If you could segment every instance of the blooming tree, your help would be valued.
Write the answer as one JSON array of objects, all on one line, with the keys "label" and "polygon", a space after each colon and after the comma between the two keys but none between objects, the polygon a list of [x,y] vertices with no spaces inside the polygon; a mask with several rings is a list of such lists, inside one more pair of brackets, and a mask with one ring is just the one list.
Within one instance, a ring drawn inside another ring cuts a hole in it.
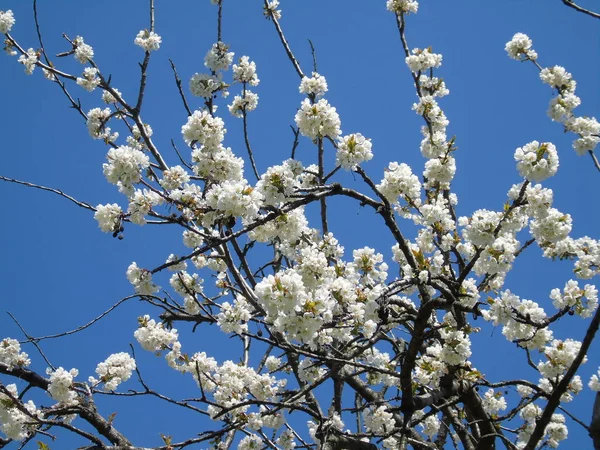
[{"label": "blooming tree", "polygon": [[[66,36],[58,55],[44,46],[35,0],[33,4],[38,43],[21,43],[12,10],[0,11],[0,27],[6,51],[30,76],[42,72],[84,120],[89,136],[108,147],[102,173],[120,193],[118,200],[93,206],[56,189],[2,176],[2,180],[52,192],[91,212],[101,231],[121,240],[135,231],[135,225],[176,230],[187,251],[131,262],[125,274],[132,291],[95,319],[73,330],[50,336],[3,337],[0,346],[0,447],[65,448],[55,436],[77,435],[82,449],[142,449],[96,404],[101,398],[150,396],[200,417],[181,441],[164,434],[152,448],[327,449],[531,449],[558,446],[568,438],[568,426],[584,427],[600,449],[600,411],[594,411],[590,426],[565,407],[577,394],[600,390],[599,373],[585,380],[579,374],[600,323],[598,292],[591,280],[600,274],[600,240],[580,235],[571,215],[553,206],[554,193],[545,180],[560,176],[559,155],[569,151],[540,140],[525,142],[513,152],[519,183],[506,185],[507,201],[493,209],[460,210],[454,186],[458,137],[452,137],[442,100],[450,91],[444,80],[443,58],[424,42],[409,43],[411,20],[420,10],[417,0],[373,1],[373,7],[386,9],[399,35],[399,51],[414,84],[414,113],[421,118],[423,167],[413,167],[399,160],[390,162],[382,174],[367,169],[377,150],[369,135],[343,132],[343,121],[328,95],[328,79],[318,71],[315,47],[310,61],[299,60],[284,32],[287,17],[279,0],[264,1],[261,9],[295,74],[302,99],[293,117],[291,155],[272,150],[268,169],[259,171],[250,114],[259,107],[260,69],[250,55],[238,55],[227,43],[224,22],[228,0],[211,0],[217,31],[216,41],[207,43],[203,66],[183,80],[171,61],[175,91],[182,105],[181,136],[164,149],[152,137],[161,125],[144,122],[150,63],[168,37],[158,34],[152,0],[147,28],[130,33],[139,50],[141,78],[135,95],[124,95],[84,36]],[[548,86],[548,117],[570,135],[575,152],[592,158],[579,163],[590,172],[600,168],[594,152],[600,140],[600,125],[595,118],[579,115],[575,80],[565,67],[544,65],[528,35],[518,32],[505,45],[508,57],[539,68],[539,80]],[[110,318],[113,310],[130,299],[140,299],[146,312],[129,322],[136,345],[110,353],[91,374],[45,358],[44,340],[75,334]],[[559,281],[546,300],[524,298],[508,276],[518,258],[537,247],[546,260],[569,260],[573,278]],[[369,213],[391,244],[386,252],[364,245],[344,247],[331,222],[340,198]],[[516,361],[510,378],[498,378],[479,369],[475,343],[496,328],[493,339],[510,342]],[[148,385],[138,353],[154,354],[170,371],[163,385],[191,379],[195,388],[183,400]],[[189,338],[186,328],[205,329],[231,337],[236,344],[227,350]],[[243,148],[228,148],[226,124],[243,129]],[[83,90],[93,93],[94,107],[84,108],[78,97]],[[565,335],[559,324],[570,321],[580,334]],[[566,0],[566,5],[596,18],[594,13]],[[64,68],[71,56],[80,67],[77,72]]]}]

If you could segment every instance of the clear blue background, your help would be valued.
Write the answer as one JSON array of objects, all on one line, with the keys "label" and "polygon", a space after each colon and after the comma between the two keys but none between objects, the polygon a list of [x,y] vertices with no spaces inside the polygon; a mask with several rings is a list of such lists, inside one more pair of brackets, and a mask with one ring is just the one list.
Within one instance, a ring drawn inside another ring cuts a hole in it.
[{"label": "clear blue background", "polygon": [[[445,57],[437,75],[444,78],[451,94],[440,102],[450,122],[449,135],[457,135],[457,173],[453,187],[459,198],[458,214],[467,215],[480,208],[500,210],[511,185],[520,181],[513,159],[514,149],[533,140],[555,142],[560,152],[560,171],[546,185],[555,189],[555,207],[574,216],[573,237],[598,236],[598,175],[588,156],[578,158],[570,147],[573,137],[545,115],[553,92],[539,81],[537,68],[508,59],[503,47],[516,31],[529,34],[543,66],[562,65],[574,75],[583,104],[575,111],[580,115],[597,115],[600,104],[598,92],[599,54],[598,21],[563,6],[560,0],[514,0],[499,2],[433,0],[421,3],[418,15],[408,18],[407,35],[410,48],[431,46]],[[159,265],[171,253],[184,253],[179,231],[174,228],[128,225],[122,242],[100,232],[90,213],[54,195],[2,182],[3,218],[0,222],[1,284],[0,310],[13,312],[30,334],[38,336],[72,329],[92,318],[132,291],[124,272],[132,261],[149,268]],[[424,162],[419,152],[421,118],[410,110],[416,96],[404,60],[393,15],[385,10],[385,1],[282,1],[282,26],[306,74],[311,72],[310,38],[316,47],[319,72],[327,77],[330,90],[326,97],[339,111],[344,133],[359,132],[372,139],[375,158],[364,167],[377,182],[389,160],[408,163],[420,175]],[[126,207],[125,199],[101,174],[107,148],[100,142],[91,140],[80,116],[71,109],[59,89],[45,80],[39,69],[29,78],[14,58],[0,54],[0,128],[2,132],[2,175],[58,188],[92,205],[116,202]],[[289,127],[302,98],[297,89],[299,81],[281,46],[272,24],[264,19],[261,1],[224,0],[224,40],[238,56],[247,55],[256,62],[261,83],[255,90],[260,95],[259,108],[249,116],[250,134],[260,172],[289,157],[293,137]],[[156,31],[164,38],[160,51],[152,56],[142,118],[154,128],[154,140],[170,165],[179,163],[169,144],[171,138],[185,151],[179,131],[186,118],[167,59],[173,58],[186,87],[191,74],[204,71],[203,57],[216,38],[216,8],[207,0],[156,1]],[[60,34],[81,35],[94,47],[96,63],[130,102],[136,97],[142,51],[132,43],[138,31],[148,26],[148,1],[40,1],[38,7],[46,49],[50,55],[70,49]],[[53,365],[79,368],[82,381],[111,353],[129,350],[138,315],[155,312],[133,299],[104,321],[74,337],[41,343]],[[161,445],[159,431],[181,441],[211,426],[187,412],[148,399],[98,399],[100,410],[106,415],[116,411],[115,425],[138,446]],[[532,247],[517,261],[505,287],[542,305],[551,314],[550,289],[563,286],[570,277],[571,263],[553,263],[540,259],[540,250]],[[369,245],[389,256],[391,240],[380,233],[383,224],[350,201],[331,201],[331,228],[348,251]],[[524,354],[505,341],[499,330],[479,322],[484,331],[473,339],[474,363],[491,381],[536,375],[530,370],[510,371],[513,364],[523,368]],[[168,370],[164,361],[146,353],[135,344],[139,367],[150,385],[178,398],[199,395],[192,380]],[[206,351],[221,361],[239,348],[214,327],[202,327],[191,337],[189,327],[180,325],[185,352]],[[0,1],[0,10],[12,9],[18,21],[11,34],[25,47],[38,47],[29,0]],[[240,121],[228,115],[225,104],[232,98],[218,101],[228,129],[225,142],[240,156],[245,156]],[[555,329],[555,337],[582,339],[587,322],[573,316]],[[589,423],[593,396],[587,388],[567,409]],[[591,444],[583,429],[570,421],[570,439],[563,448],[589,448]],[[101,105],[99,91],[90,94],[71,84],[71,93],[81,99],[85,111]],[[600,363],[596,342],[581,373],[585,385]],[[0,336],[23,337],[8,315],[0,314]],[[296,156],[307,164],[314,162],[314,146],[303,138]],[[78,75],[84,68],[71,57],[54,61],[61,69]],[[44,372],[45,366],[33,347],[28,347],[34,369]],[[83,442],[69,438],[50,447],[74,448]],[[352,187],[364,189],[359,180],[344,174],[340,179]],[[188,96],[192,108],[200,107],[200,101]],[[36,403],[47,405],[52,401],[41,397]],[[409,236],[415,230],[406,224]],[[167,287],[167,277],[158,281]]]}]

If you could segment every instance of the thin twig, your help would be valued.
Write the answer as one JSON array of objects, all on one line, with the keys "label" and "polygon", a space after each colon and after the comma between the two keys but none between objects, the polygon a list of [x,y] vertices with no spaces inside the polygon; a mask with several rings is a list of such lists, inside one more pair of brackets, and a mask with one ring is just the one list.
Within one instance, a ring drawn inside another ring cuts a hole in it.
[{"label": "thin twig", "polygon": [[174,75],[177,87],[179,92],[188,116],[191,116],[192,114],[191,110],[189,106],[182,88],[182,82],[178,75],[174,62],[170,59],[169,59]]},{"label": "thin twig", "polygon": [[55,368],[51,363],[42,350],[38,343],[31,340],[31,336],[27,333],[23,327],[15,317],[9,312],[7,312],[7,313],[19,328],[28,340],[27,342],[31,342],[36,348],[48,366],[53,370],[55,370]]},{"label": "thin twig", "polygon": [[43,340],[52,339],[58,338],[74,334],[83,330],[91,326],[100,320],[126,301],[133,298],[140,297],[136,294],[124,298],[120,300],[115,304],[98,316],[89,322],[72,330],[56,334],[43,336],[39,337],[28,337],[28,341],[24,342],[30,342],[35,343]]},{"label": "thin twig", "polygon": [[[253,155],[253,152],[250,144],[247,127],[247,114],[245,106],[242,108],[243,130],[245,144],[247,149],[250,162],[255,176],[258,181],[260,177]],[[246,94],[246,88],[244,82],[244,98]]]},{"label": "thin twig", "polygon": [[600,14],[594,12],[586,9],[576,4],[571,0],[562,0],[563,4],[576,10],[580,12],[591,16],[595,18],[600,19]]},{"label": "thin twig", "polygon": [[79,206],[83,208],[88,209],[92,211],[96,211],[96,208],[85,202],[79,201],[58,189],[56,189],[32,183],[14,179],[10,178],[0,175],[0,180],[12,183],[19,184],[29,187],[38,189],[54,193],[67,199]]},{"label": "thin twig", "polygon": [[313,70],[314,72],[318,72],[317,67],[317,61],[315,48],[311,39],[308,39],[309,45],[310,45],[313,62]]},{"label": "thin twig", "polygon": [[588,151],[593,161],[596,168],[596,169],[600,171],[600,163],[597,158],[593,151],[594,150],[590,150]]}]

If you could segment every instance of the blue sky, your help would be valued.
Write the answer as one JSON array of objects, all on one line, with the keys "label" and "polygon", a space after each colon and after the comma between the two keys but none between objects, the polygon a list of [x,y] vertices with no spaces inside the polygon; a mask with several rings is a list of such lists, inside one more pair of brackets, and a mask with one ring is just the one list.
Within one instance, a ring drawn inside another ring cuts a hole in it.
[{"label": "blue sky", "polygon": [[[553,92],[539,81],[536,67],[508,59],[503,47],[516,31],[529,34],[543,66],[562,65],[573,74],[583,104],[576,110],[579,115],[597,115],[600,104],[597,86],[600,44],[596,20],[564,7],[559,0],[514,0],[498,2],[432,0],[421,4],[419,14],[408,18],[407,36],[410,47],[431,47],[445,58],[437,75],[444,78],[451,94],[439,102],[450,120],[449,133],[457,136],[457,173],[453,187],[459,198],[458,214],[467,215],[478,208],[501,209],[511,185],[520,181],[513,159],[514,149],[534,140],[554,142],[560,153],[560,172],[545,184],[555,190],[555,207],[574,216],[573,237],[597,236],[600,216],[595,195],[599,175],[588,157],[577,157],[571,147],[572,138],[545,115]],[[91,213],[50,194],[4,183],[0,187],[5,213],[0,225],[0,249],[4,256],[0,310],[12,312],[30,334],[38,336],[72,329],[92,318],[132,291],[124,272],[132,260],[145,267],[159,266],[170,253],[183,253],[179,230],[160,227],[128,225],[122,242],[99,231]],[[328,78],[328,100],[340,112],[344,134],[358,132],[372,139],[374,159],[363,167],[378,181],[389,161],[406,162],[419,174],[425,162],[419,151],[421,118],[410,110],[416,96],[402,53],[393,15],[385,10],[385,1],[282,1],[283,28],[305,72],[311,72],[310,38],[316,47],[319,72]],[[0,54],[0,88],[3,161],[0,174],[58,188],[92,205],[116,202],[126,207],[125,199],[101,174],[107,148],[89,138],[85,123],[68,105],[60,90],[43,79],[39,69],[29,78],[15,59]],[[278,40],[272,24],[264,19],[260,1],[225,0],[223,39],[237,56],[248,55],[256,62],[261,83],[255,90],[260,97],[258,110],[250,115],[250,135],[260,171],[289,157],[293,138],[289,126],[303,97],[298,92],[299,81]],[[203,68],[203,56],[216,39],[216,8],[207,0],[156,1],[156,31],[164,38],[160,51],[152,56],[143,119],[153,126],[155,141],[170,165],[179,163],[169,144],[171,139],[184,151],[180,130],[186,119],[167,59],[172,58],[184,83]],[[60,34],[82,35],[95,51],[95,60],[105,74],[112,74],[113,85],[130,98],[137,92],[138,64],[143,55],[132,39],[148,23],[147,1],[55,2],[38,2],[46,50],[53,55],[70,48]],[[42,347],[54,365],[80,369],[80,380],[92,375],[96,365],[113,352],[128,351],[138,316],[152,311],[132,299],[105,321],[74,337],[45,342]],[[114,399],[99,402],[102,413],[118,412],[115,423],[138,445],[160,445],[159,431],[179,439],[188,437],[183,431],[204,429],[194,418],[164,405],[142,400]],[[552,310],[549,292],[569,280],[571,264],[540,260],[540,250],[532,248],[517,262],[505,287]],[[332,202],[331,228],[348,250],[372,245],[389,257],[390,238],[382,237],[378,220],[349,202]],[[498,330],[485,326],[481,342],[473,344],[475,365],[493,382],[507,376],[515,354]],[[192,379],[183,379],[135,345],[139,363],[148,381],[179,397],[196,395]],[[192,334],[182,325],[182,342],[192,352],[204,350],[215,355],[232,353],[232,343],[213,326]],[[18,22],[11,32],[22,46],[38,48],[29,1],[0,1],[0,10],[12,9]],[[240,122],[226,112],[227,99],[218,102],[227,125],[226,143],[239,156],[246,156]],[[556,337],[583,337],[585,322],[573,316],[555,330]],[[588,423],[593,397],[587,390],[568,409]],[[73,85],[70,91],[82,101],[84,111],[101,105],[99,91],[90,94]],[[585,431],[571,424],[568,449],[589,445]],[[596,343],[581,374],[585,384],[600,362]],[[0,314],[0,336],[22,337],[7,315]],[[302,139],[296,155],[308,164],[314,162],[311,141]],[[59,68],[78,75],[83,67],[70,58],[55,61]],[[33,347],[29,347],[36,370],[46,369]],[[344,174],[340,179],[352,187],[361,188],[359,180]],[[188,95],[192,109],[202,104]],[[164,382],[176,378],[176,386]]]}]

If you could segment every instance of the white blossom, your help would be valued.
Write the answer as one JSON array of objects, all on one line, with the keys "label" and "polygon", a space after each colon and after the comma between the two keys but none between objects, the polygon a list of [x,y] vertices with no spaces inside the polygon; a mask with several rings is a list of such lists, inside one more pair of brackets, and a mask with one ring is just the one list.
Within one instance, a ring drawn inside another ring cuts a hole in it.
[{"label": "white blossom", "polygon": [[0,11],[0,33],[5,34],[9,33],[12,27],[15,23],[15,19],[12,10],[8,10],[6,11]]},{"label": "white blossom", "polygon": [[22,55],[18,58],[18,62],[25,66],[25,72],[28,76],[32,74],[38,62],[39,57],[38,52],[33,49],[34,48],[29,48],[26,53]]},{"label": "white blossom", "polygon": [[104,389],[108,391],[114,391],[122,383],[128,380],[131,376],[136,367],[135,361],[129,354],[122,352],[110,355],[105,361],[98,364],[95,371],[99,378],[99,380],[89,376],[89,382],[94,385],[101,383],[104,383]]},{"label": "white blossom", "polygon": [[361,133],[346,135],[339,140],[336,156],[336,163],[346,170],[352,170],[361,163],[372,159],[373,155],[371,151],[372,145],[369,139],[365,138]]},{"label": "white blossom", "polygon": [[296,113],[295,122],[299,129],[301,134],[312,139],[327,137],[335,139],[341,134],[340,126],[341,122],[335,108],[330,105],[324,98],[313,104],[312,105],[309,99],[306,99],[302,102],[300,110]]},{"label": "white blossom", "polygon": [[190,92],[195,96],[209,98],[222,88],[222,82],[219,78],[215,76],[210,74],[201,73],[197,73],[192,76],[189,83]]},{"label": "white blossom", "polygon": [[155,319],[150,319],[150,315],[146,315],[138,319],[139,328],[134,333],[134,337],[145,350],[153,352],[159,352],[166,349],[178,341],[178,334],[176,329],[167,330],[162,323],[156,323]]},{"label": "white blossom", "polygon": [[537,54],[532,48],[532,42],[530,38],[526,35],[522,33],[516,33],[511,40],[506,44],[505,49],[508,54],[512,59],[521,60],[537,60]]},{"label": "white blossom", "polygon": [[64,368],[60,367],[53,371],[49,368],[47,372],[50,376],[48,388],[48,392],[54,400],[65,405],[72,404],[77,402],[77,394],[73,389],[73,380],[78,374],[78,369],[72,369],[67,372]]},{"label": "white blossom", "polygon": [[246,89],[242,96],[236,95],[233,100],[232,104],[228,106],[229,112],[234,116],[239,118],[243,116],[243,112],[250,112],[256,109],[258,102],[258,95]]},{"label": "white blossom", "polygon": [[107,180],[111,183],[119,186],[120,190],[128,195],[133,194],[133,185],[137,183],[141,180],[142,170],[148,168],[150,163],[147,155],[136,149],[126,146],[121,146],[117,148],[112,148],[108,151],[107,156],[108,163],[103,163],[103,172]]},{"label": "white blossom", "polygon": [[405,61],[411,71],[415,73],[428,70],[432,68],[437,68],[441,66],[442,60],[442,55],[440,54],[432,53],[430,49],[420,49],[416,48],[412,50],[412,54],[406,57]]},{"label": "white blossom", "polygon": [[323,97],[328,90],[327,82],[325,77],[314,71],[311,78],[305,76],[302,78],[301,83],[299,87],[299,92],[303,94],[316,96],[314,97],[319,98]]},{"label": "white blossom", "polygon": [[214,72],[227,70],[232,63],[234,54],[233,52],[228,52],[229,46],[222,42],[216,42],[207,53],[205,57],[205,66]]},{"label": "white blossom", "polygon": [[9,370],[11,370],[16,367],[27,367],[31,363],[27,353],[21,352],[21,348],[19,343],[16,339],[6,338],[0,341],[0,363],[6,365]]},{"label": "white blossom", "polygon": [[557,173],[559,163],[556,148],[552,143],[543,143],[541,144],[537,141],[532,141],[524,146],[516,149],[514,157],[517,162],[517,168],[520,175],[525,177],[530,181],[539,182],[544,180]]},{"label": "white blossom", "polygon": [[388,10],[397,14],[402,14],[417,13],[419,4],[416,0],[387,0],[386,6]]},{"label": "white blossom", "polygon": [[123,216],[123,212],[121,208],[117,203],[102,205],[100,204],[96,206],[96,211],[93,217],[98,221],[98,225],[103,232],[108,233],[114,233],[119,231],[121,224],[121,220]]},{"label": "white blossom", "polygon": [[162,42],[162,38],[157,34],[153,31],[145,29],[140,31],[139,32],[134,41],[135,44],[139,46],[147,52],[154,51],[159,49]]},{"label": "white blossom", "polygon": [[139,268],[134,261],[127,269],[127,277],[129,281],[134,287],[137,294],[144,295],[148,295],[153,294],[159,290],[159,286],[155,285],[152,280],[152,276],[151,272],[145,269]]},{"label": "white blossom", "polygon": [[254,61],[250,61],[248,56],[243,56],[239,59],[238,64],[234,64],[232,68],[233,72],[233,80],[242,83],[247,83],[252,86],[257,86],[260,81],[257,76],[256,71],[256,65]]},{"label": "white blossom", "polygon": [[98,75],[98,69],[91,67],[86,67],[81,77],[78,77],[76,81],[78,85],[82,87],[89,92],[92,92],[99,85],[101,81]]},{"label": "white blossom", "polygon": [[73,41],[73,45],[75,46],[74,55],[75,59],[82,64],[86,64],[93,59],[94,55],[93,49],[90,45],[86,44],[81,36],[77,36]]}]

